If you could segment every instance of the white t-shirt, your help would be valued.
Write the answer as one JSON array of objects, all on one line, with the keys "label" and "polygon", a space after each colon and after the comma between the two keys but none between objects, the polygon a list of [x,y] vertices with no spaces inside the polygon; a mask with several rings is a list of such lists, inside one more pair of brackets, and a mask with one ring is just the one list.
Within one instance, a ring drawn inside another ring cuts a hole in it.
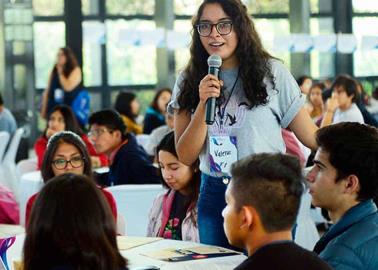
[{"label": "white t-shirt", "polygon": [[[285,153],[285,145],[281,133],[281,128],[286,128],[291,122],[304,104],[305,100],[294,78],[286,68],[279,60],[270,59],[271,69],[275,82],[275,90],[268,78],[263,79],[267,87],[268,97],[268,104],[250,109],[247,107],[248,101],[245,96],[241,78],[238,79],[234,90],[223,115],[223,125],[221,125],[219,111],[223,112],[224,104],[221,105],[221,111],[217,105],[214,125],[208,126],[207,138],[200,154],[200,168],[201,172],[214,176],[223,176],[210,172],[209,147],[209,136],[235,136],[237,141],[237,158],[238,160],[255,153],[272,152],[280,152]],[[222,91],[224,91],[226,101],[238,76],[238,69],[231,69],[227,70],[221,70],[219,77],[225,82]],[[170,111],[180,108],[177,100],[180,90],[180,85],[185,74],[181,73],[178,78],[174,87],[171,101],[168,106]],[[193,91],[198,91],[198,89],[193,89]]]},{"label": "white t-shirt", "polygon": [[343,122],[357,122],[363,124],[364,122],[363,116],[357,105],[354,103],[352,103],[351,107],[347,110],[346,111],[342,111],[338,108],[339,109],[336,109],[333,119],[332,124],[335,124]]}]

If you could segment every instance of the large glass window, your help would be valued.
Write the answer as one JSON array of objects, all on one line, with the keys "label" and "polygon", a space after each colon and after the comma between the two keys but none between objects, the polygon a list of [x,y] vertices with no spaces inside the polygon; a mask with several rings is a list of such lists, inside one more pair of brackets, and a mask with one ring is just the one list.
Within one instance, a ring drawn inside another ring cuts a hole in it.
[{"label": "large glass window", "polygon": [[264,0],[242,0],[243,3],[247,6],[249,13],[257,14],[258,13],[288,13],[289,11],[289,0],[272,0],[268,1]]},{"label": "large glass window", "polygon": [[353,0],[353,8],[354,12],[368,12],[366,13],[374,12],[378,12],[378,1],[376,0]]},{"label": "large glass window", "polygon": [[[311,51],[311,76],[315,78],[327,78],[335,76],[334,59],[334,52],[325,53],[327,52]],[[311,35],[331,34],[334,32],[333,27],[333,18],[310,18],[310,31]]]},{"label": "large glass window", "polygon": [[65,26],[63,22],[34,22],[34,54],[35,68],[36,88],[45,88],[48,82],[49,75],[55,63],[57,54],[59,49],[60,48],[65,46]]},{"label": "large glass window", "polygon": [[138,44],[132,45],[128,45],[128,39],[133,37],[127,35],[128,31],[132,32],[149,30],[151,31],[155,29],[155,24],[153,21],[137,20],[106,20],[107,38],[107,51],[108,61],[107,66],[109,81],[109,85],[121,85],[144,84],[157,84],[156,57],[156,47],[148,45],[139,46]]},{"label": "large glass window", "polygon": [[192,16],[196,13],[199,6],[203,1],[201,0],[175,0],[175,5],[174,10],[175,14],[180,15],[188,15]]},{"label": "large glass window", "polygon": [[104,26],[101,22],[91,21],[83,22],[83,66],[84,86],[98,86],[102,84],[101,69],[101,45],[105,40],[105,31]]},{"label": "large glass window", "polygon": [[[354,54],[354,76],[377,76],[378,72],[378,50],[362,50],[360,45],[360,47]],[[357,44],[361,44],[362,36],[378,36],[378,27],[374,27],[378,25],[378,17],[354,17],[353,20],[353,32],[357,39]]]},{"label": "large glass window", "polygon": [[82,2],[82,9],[83,15],[97,15],[99,13],[99,9],[98,2],[100,0],[81,0]]},{"label": "large glass window", "polygon": [[33,0],[32,5],[33,3],[33,7],[34,15],[39,16],[58,16],[63,15],[64,11],[64,0],[52,0],[54,1],[48,0]]},{"label": "large glass window", "polygon": [[272,55],[282,60],[289,69],[290,67],[290,52],[277,52],[273,50],[274,42],[274,36],[286,36],[290,34],[290,30],[289,23],[288,19],[254,19],[254,23],[264,46]]},{"label": "large glass window", "polygon": [[132,15],[139,14],[148,15],[152,15],[154,14],[155,4],[155,0],[121,0],[123,1],[117,0],[106,0],[106,9],[108,14],[115,15]]},{"label": "large glass window", "polygon": [[[184,69],[190,57],[190,48],[189,46],[186,48],[175,49],[175,62],[176,74]],[[180,32],[185,33],[189,36],[191,36],[192,27],[191,20],[176,20],[174,23],[174,30]]]}]

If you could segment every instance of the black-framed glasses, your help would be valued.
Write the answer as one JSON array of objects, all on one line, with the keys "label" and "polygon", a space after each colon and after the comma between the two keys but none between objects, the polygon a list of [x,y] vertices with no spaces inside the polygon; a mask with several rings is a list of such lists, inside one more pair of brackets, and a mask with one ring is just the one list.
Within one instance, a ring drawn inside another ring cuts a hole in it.
[{"label": "black-framed glasses", "polygon": [[105,128],[98,128],[100,129],[95,129],[90,131],[89,133],[88,131],[88,137],[98,137],[100,136],[107,131],[110,133],[111,133],[113,132]]},{"label": "black-framed glasses", "polygon": [[76,156],[68,160],[61,158],[57,159],[52,161],[52,163],[56,169],[61,170],[66,169],[68,165],[69,162],[73,168],[79,168],[83,166],[84,162],[85,159],[83,157],[79,156]]},{"label": "black-framed glasses", "polygon": [[232,25],[233,25],[232,21],[222,21],[214,24],[210,23],[200,23],[196,25],[197,30],[200,36],[206,37],[210,36],[210,35],[212,31],[214,25],[217,31],[220,35],[227,35],[231,33],[232,29]]}]

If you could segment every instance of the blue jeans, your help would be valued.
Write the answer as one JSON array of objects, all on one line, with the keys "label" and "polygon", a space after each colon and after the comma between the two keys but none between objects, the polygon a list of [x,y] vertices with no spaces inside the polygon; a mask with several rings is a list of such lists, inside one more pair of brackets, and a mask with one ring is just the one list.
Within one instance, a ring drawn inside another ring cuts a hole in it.
[{"label": "blue jeans", "polygon": [[200,193],[198,201],[198,221],[200,241],[201,243],[206,244],[219,246],[227,248],[236,249],[229,245],[229,244],[224,231],[222,211],[226,205],[225,198],[225,192],[228,185],[223,182],[223,178],[213,177],[202,173],[201,178],[201,182]]}]

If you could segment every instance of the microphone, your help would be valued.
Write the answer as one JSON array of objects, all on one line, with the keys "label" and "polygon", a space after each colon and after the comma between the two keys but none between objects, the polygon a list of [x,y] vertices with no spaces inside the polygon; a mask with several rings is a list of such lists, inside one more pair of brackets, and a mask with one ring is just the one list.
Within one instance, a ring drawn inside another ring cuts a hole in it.
[{"label": "microphone", "polygon": [[[209,57],[207,61],[208,63],[208,74],[210,74],[215,75],[218,79],[219,69],[222,64],[222,60],[220,56],[215,54],[214,54],[210,56]],[[212,125],[214,122],[215,118],[215,114],[216,98],[212,97],[207,99],[206,104],[206,120],[205,120],[207,125]]]}]

